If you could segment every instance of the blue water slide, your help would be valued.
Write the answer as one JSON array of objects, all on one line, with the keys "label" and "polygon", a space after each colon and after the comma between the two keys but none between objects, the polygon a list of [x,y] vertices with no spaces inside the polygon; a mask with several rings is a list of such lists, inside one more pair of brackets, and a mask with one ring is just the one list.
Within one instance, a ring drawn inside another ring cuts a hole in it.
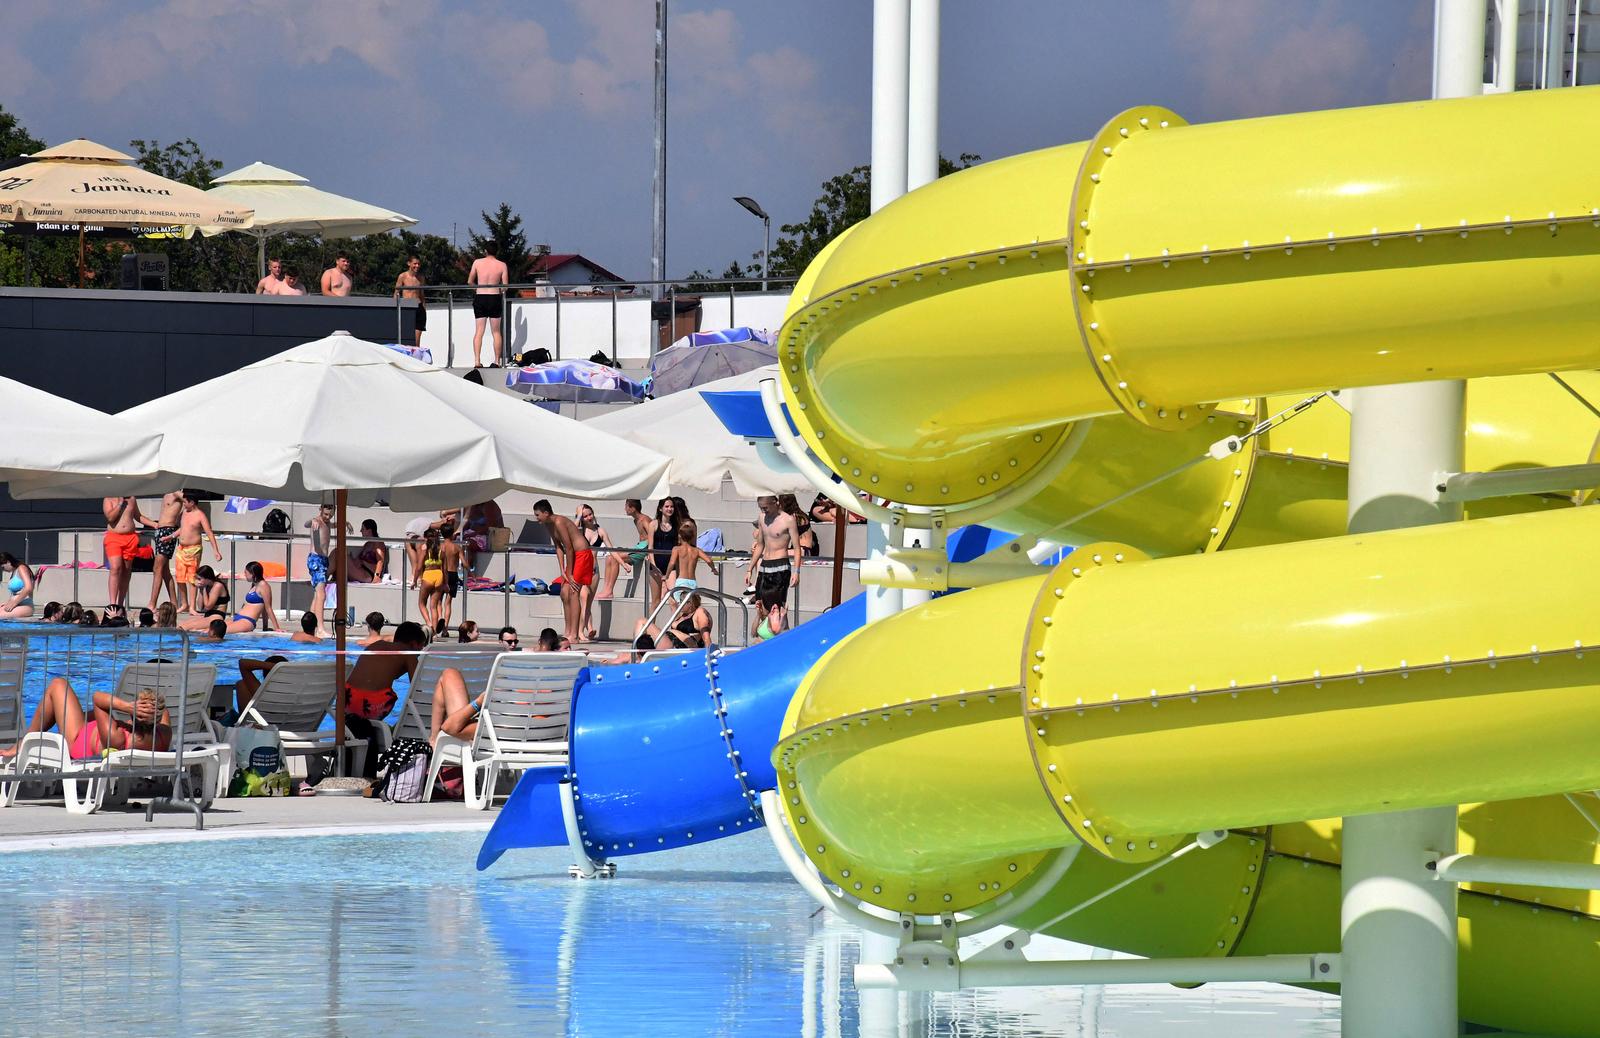
[{"label": "blue water slide", "polygon": [[756,797],[776,784],[770,758],[785,711],[801,680],[822,655],[865,622],[864,600],[861,595],[769,641],[727,655],[715,648],[638,664],[586,668],[578,678],[573,697],[569,768],[526,771],[485,839],[476,862],[481,871],[513,848],[561,846],[567,844],[559,784],[570,778],[583,841],[590,857],[599,860],[704,842],[760,826]]}]

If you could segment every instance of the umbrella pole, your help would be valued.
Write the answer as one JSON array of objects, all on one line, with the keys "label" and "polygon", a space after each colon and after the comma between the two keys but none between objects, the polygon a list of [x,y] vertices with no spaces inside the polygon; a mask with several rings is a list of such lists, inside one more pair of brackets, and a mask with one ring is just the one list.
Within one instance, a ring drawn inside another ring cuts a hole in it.
[{"label": "umbrella pole", "polygon": [[266,276],[265,239],[265,234],[256,235],[258,242],[258,280]]},{"label": "umbrella pole", "polygon": [[[337,689],[336,700],[336,775],[342,778],[345,774],[346,667],[347,617],[347,557],[346,553],[347,491],[342,489],[335,492],[336,516],[334,567],[336,586],[336,614],[334,619]],[[373,747],[369,745],[368,752],[372,752]]]},{"label": "umbrella pole", "polygon": [[832,579],[832,606],[839,607],[842,596],[842,583],[845,555],[845,544],[848,527],[848,517],[844,509],[835,505],[835,537]]},{"label": "umbrella pole", "polygon": [[85,250],[86,246],[84,225],[80,222],[79,234],[78,265],[78,287],[81,289],[85,287],[86,273]]}]

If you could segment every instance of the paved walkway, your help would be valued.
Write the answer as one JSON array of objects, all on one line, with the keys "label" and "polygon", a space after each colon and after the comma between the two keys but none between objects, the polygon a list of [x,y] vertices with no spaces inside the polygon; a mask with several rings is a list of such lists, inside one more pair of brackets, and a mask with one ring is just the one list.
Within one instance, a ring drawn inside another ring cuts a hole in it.
[{"label": "paved walkway", "polygon": [[191,812],[172,809],[158,811],[153,822],[146,823],[142,799],[124,808],[111,808],[89,816],[69,815],[59,801],[23,802],[0,811],[0,852],[144,842],[162,842],[198,839],[233,839],[283,835],[317,835],[368,831],[487,830],[498,811],[473,812],[457,801],[424,804],[389,804],[357,797],[320,796],[275,798],[233,799],[217,801],[205,815],[205,830],[195,831]]}]

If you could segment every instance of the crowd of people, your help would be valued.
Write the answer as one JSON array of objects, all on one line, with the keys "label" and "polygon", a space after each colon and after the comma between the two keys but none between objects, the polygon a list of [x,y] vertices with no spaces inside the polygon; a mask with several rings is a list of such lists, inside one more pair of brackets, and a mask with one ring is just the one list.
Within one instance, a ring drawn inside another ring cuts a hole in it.
[{"label": "crowd of people", "polygon": [[[232,601],[229,581],[204,560],[206,550],[219,563],[223,554],[206,512],[191,491],[164,494],[155,516],[145,515],[133,497],[104,497],[108,604],[100,615],[78,603],[49,603],[40,619],[88,625],[175,627],[218,638],[257,631],[283,631],[264,566],[252,560],[243,566],[246,589],[239,602]],[[566,646],[599,641],[593,605],[615,598],[617,580],[637,574],[649,580],[649,601],[671,600],[672,608],[637,622],[632,643],[639,648],[699,648],[712,643],[711,619],[699,582],[716,575],[718,562],[700,543],[702,531],[682,496],[661,497],[650,514],[638,498],[623,503],[636,540],[616,545],[589,503],[579,504],[571,517],[557,513],[548,499],[535,502],[532,516],[549,537],[558,569],[564,628],[555,635]],[[424,632],[431,641],[452,629],[455,600],[486,555],[506,548],[510,533],[498,504],[487,501],[410,522],[399,550],[381,537],[375,520],[362,520],[357,541],[346,549],[347,578],[351,584],[396,582],[394,551],[402,550]],[[803,560],[819,553],[814,522],[833,522],[836,505],[820,496],[808,512],[791,494],[758,497],[748,561],[744,566],[745,599],[756,607],[750,637],[768,639],[790,626],[788,610]],[[328,636],[323,622],[333,568],[334,509],[325,504],[304,524],[309,538],[306,568],[312,594],[293,639],[318,642]],[[0,553],[0,620],[34,617],[37,571],[8,553]],[[130,616],[127,600],[133,566],[143,547],[152,575],[149,604]],[[368,637],[381,638],[382,617],[378,624]]]},{"label": "crowd of people", "polygon": [[[473,351],[475,368],[483,367],[483,343],[486,331],[490,333],[492,351],[489,368],[501,367],[504,356],[503,335],[504,293],[509,282],[509,268],[499,257],[497,243],[490,239],[468,269],[467,284],[474,287],[472,302],[474,322]],[[421,274],[421,258],[413,254],[407,258],[406,267],[395,277],[394,297],[413,300],[417,303],[414,329],[415,345],[420,348],[428,320],[425,295],[427,284]],[[295,269],[276,257],[268,261],[266,274],[257,281],[255,294],[279,296],[306,296],[307,291]],[[339,253],[332,265],[322,273],[318,285],[320,294],[326,297],[348,297],[355,286],[348,254]]]}]

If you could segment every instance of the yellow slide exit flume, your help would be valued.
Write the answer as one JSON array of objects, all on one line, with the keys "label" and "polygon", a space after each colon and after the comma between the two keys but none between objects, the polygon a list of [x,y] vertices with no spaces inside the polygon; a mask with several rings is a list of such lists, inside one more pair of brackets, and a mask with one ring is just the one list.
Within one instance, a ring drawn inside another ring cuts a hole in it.
[{"label": "yellow slide exit flume", "polygon": [[949,176],[900,199],[841,236],[813,264],[797,287],[779,342],[789,408],[813,451],[853,482],[908,505],[957,505],[1017,484],[1064,444],[1074,419],[1118,413],[1162,429],[1204,422],[1211,403],[1228,398],[1436,378],[1499,375],[1600,367],[1600,140],[1573,128],[1600,123],[1600,86],[1304,114],[1188,127],[1172,113],[1137,109],[1113,120],[1096,140],[1001,159]]},{"label": "yellow slide exit flume", "polygon": [[[1312,837],[1301,819],[1544,795],[1600,785],[1600,611],[1591,603],[1600,572],[1600,509],[1569,510],[1153,561],[1112,543],[1082,547],[1050,575],[974,589],[877,622],[841,643],[815,667],[793,700],[774,756],[790,824],[821,875],[862,900],[898,911],[945,912],[979,907],[1026,881],[1054,850],[1081,841],[1104,857],[1082,854],[1033,921],[1047,932],[1146,954],[1313,952],[1338,947],[1337,841]],[[1595,1033],[1600,987],[1572,983],[1600,968],[1600,920],[1588,898],[1512,891],[1501,897],[1463,898],[1463,1011],[1470,1019],[1569,1034]],[[1592,863],[1596,849],[1590,823],[1559,798],[1553,811],[1490,803],[1501,853]],[[1272,831],[1191,855],[1057,927],[1050,912],[1129,879],[1136,864],[1166,855],[1197,829],[1271,827]],[[1542,998],[1530,975],[1560,986],[1561,1000]]]}]

